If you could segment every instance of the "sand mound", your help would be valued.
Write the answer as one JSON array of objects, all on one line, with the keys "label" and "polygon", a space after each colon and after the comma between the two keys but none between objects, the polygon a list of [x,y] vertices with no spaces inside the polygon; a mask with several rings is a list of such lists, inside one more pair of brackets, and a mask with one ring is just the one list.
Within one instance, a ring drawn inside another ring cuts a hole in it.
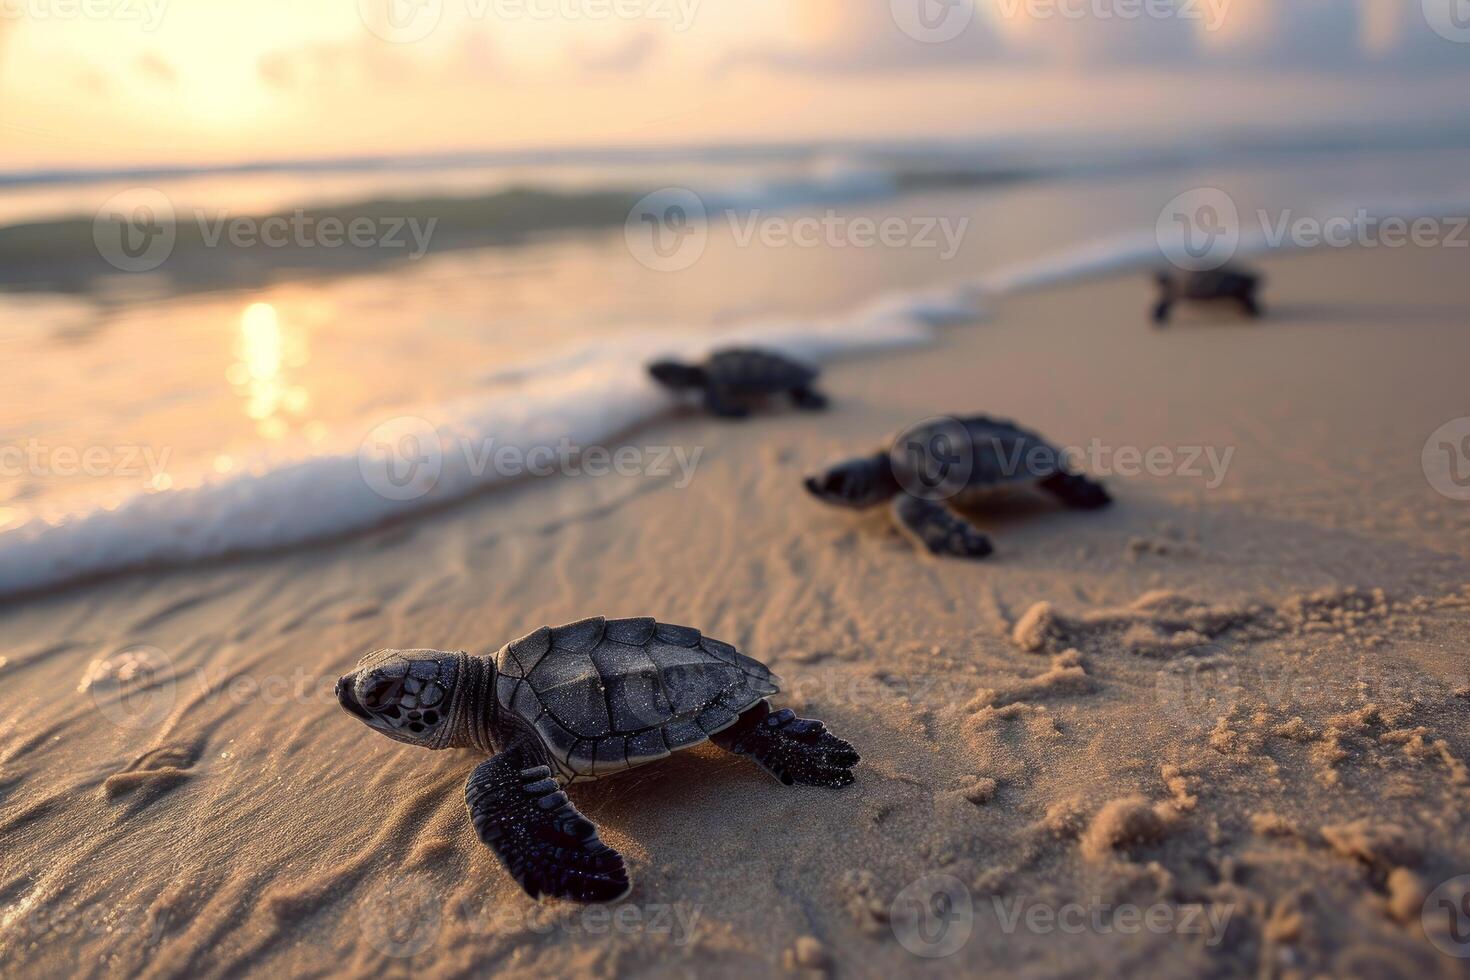
[{"label": "sand mound", "polygon": [[1176,818],[1167,807],[1153,805],[1140,795],[1111,800],[1096,814],[1081,836],[1080,851],[1089,861],[1104,861],[1130,849],[1158,843],[1167,835]]},{"label": "sand mound", "polygon": [[1420,863],[1424,855],[1423,845],[1416,837],[1397,824],[1364,818],[1352,822],[1328,825],[1321,828],[1321,836],[1335,852],[1344,857],[1353,858],[1371,866],[1384,869],[1396,866],[1412,866]]},{"label": "sand mound", "polygon": [[1394,626],[1394,618],[1419,611],[1416,599],[1393,604],[1382,590],[1330,589],[1288,597],[1276,604],[1257,602],[1210,604],[1166,589],[1147,592],[1128,606],[1093,610],[1075,615],[1065,614],[1046,601],[1034,603],[1014,624],[1010,637],[1017,646],[1029,652],[1043,653],[1075,648],[1088,652],[1119,646],[1131,653],[1161,657],[1203,652],[1212,641],[1223,638],[1257,640],[1289,635],[1332,633],[1381,641],[1381,630]]},{"label": "sand mound", "polygon": [[986,708],[998,708],[1051,695],[1082,694],[1091,692],[1095,687],[1083,664],[1081,654],[1075,650],[1067,650],[1052,658],[1050,668],[1041,674],[1019,680],[1003,687],[982,689],[966,706],[967,711],[979,711]]},{"label": "sand mound", "polygon": [[165,792],[187,781],[192,775],[192,768],[198,757],[202,745],[195,743],[161,747],[144,753],[122,770],[107,777],[103,784],[104,795],[110,800],[126,796],[132,797],[135,806],[144,805]]}]

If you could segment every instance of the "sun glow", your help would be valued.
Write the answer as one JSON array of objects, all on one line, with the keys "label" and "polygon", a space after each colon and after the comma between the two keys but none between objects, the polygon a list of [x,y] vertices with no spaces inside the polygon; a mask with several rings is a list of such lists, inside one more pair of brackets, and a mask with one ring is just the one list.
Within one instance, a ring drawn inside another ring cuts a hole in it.
[{"label": "sun glow", "polygon": [[307,361],[307,347],[304,334],[286,332],[278,310],[270,303],[256,302],[246,307],[240,316],[238,336],[235,347],[236,360],[227,371],[227,378],[246,400],[245,414],[258,423],[257,428],[264,437],[275,439],[283,437],[289,429],[285,416],[300,416],[308,408],[310,399],[305,388],[289,382],[286,369],[300,366]]}]

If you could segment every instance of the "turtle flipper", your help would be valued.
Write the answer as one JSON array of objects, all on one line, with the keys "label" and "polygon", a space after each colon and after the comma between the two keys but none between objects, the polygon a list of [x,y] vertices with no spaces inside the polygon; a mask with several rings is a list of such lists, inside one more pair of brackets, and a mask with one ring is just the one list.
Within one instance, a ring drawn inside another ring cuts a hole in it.
[{"label": "turtle flipper", "polygon": [[910,538],[933,554],[976,559],[988,556],[993,550],[988,537],[939,503],[901,493],[893,502],[892,511],[896,524]]},{"label": "turtle flipper", "polygon": [[769,702],[761,701],[744,712],[733,726],[710,737],[712,742],[732,753],[751,756],[755,762],[785,785],[796,784],[839,788],[853,782],[852,768],[861,758],[849,743],[828,732],[820,721],[797,718],[792,710],[786,708],[771,714]]},{"label": "turtle flipper", "polygon": [[1040,487],[1055,496],[1068,507],[1081,510],[1095,510],[1108,506],[1113,500],[1102,485],[1080,474],[1062,472],[1054,475],[1040,482]]},{"label": "turtle flipper", "polygon": [[595,826],[576,810],[554,779],[539,750],[525,741],[478,765],[466,785],[466,800],[477,833],[532,899],[543,895],[583,902],[611,902],[629,892],[630,884],[621,854],[600,841]]}]

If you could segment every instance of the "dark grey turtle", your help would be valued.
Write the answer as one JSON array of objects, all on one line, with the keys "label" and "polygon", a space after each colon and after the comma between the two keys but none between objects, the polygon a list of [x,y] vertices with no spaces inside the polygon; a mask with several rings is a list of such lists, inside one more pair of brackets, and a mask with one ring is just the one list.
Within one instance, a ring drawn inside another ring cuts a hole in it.
[{"label": "dark grey turtle", "polygon": [[1174,303],[1181,302],[1219,304],[1236,304],[1248,317],[1257,318],[1263,315],[1256,294],[1263,281],[1261,276],[1243,269],[1228,267],[1209,271],[1187,271],[1176,269],[1161,269],[1154,275],[1160,288],[1160,299],[1154,310],[1154,322],[1161,325],[1168,322]]},{"label": "dark grey turtle", "polygon": [[389,738],[430,749],[471,748],[493,755],[474,770],[466,786],[466,799],[477,834],[532,898],[544,895],[586,902],[613,901],[631,887],[621,855],[600,841],[595,827],[575,809],[560,786],[622,772],[708,740],[730,752],[747,756],[784,784],[840,787],[851,783],[859,754],[816,721],[797,718],[789,708],[773,712],[767,698],[779,692],[779,680],[764,665],[693,629],[659,623],[650,618],[610,619],[595,617],[555,628],[543,627],[485,656],[422,649],[373,651],[337,683],[336,695],[343,708]]},{"label": "dark grey turtle", "polygon": [[691,365],[669,360],[659,361],[649,366],[649,372],[660,383],[676,392],[701,391],[705,407],[713,414],[728,418],[742,418],[748,415],[752,405],[779,394],[788,394],[798,407],[809,410],[826,408],[827,398],[812,387],[819,373],[817,369],[774,352],[756,348],[728,348],[713,352],[701,365]]},{"label": "dark grey turtle", "polygon": [[1064,455],[1040,437],[1008,421],[980,417],[934,419],[908,429],[893,440],[889,449],[839,463],[804,481],[809,492],[829,504],[864,509],[890,502],[895,523],[906,535],[933,554],[981,559],[993,551],[989,538],[956,511],[977,509],[996,489],[1013,484],[1034,484],[1072,508],[1090,510],[1107,506],[1112,500],[1102,485],[1067,469]]}]

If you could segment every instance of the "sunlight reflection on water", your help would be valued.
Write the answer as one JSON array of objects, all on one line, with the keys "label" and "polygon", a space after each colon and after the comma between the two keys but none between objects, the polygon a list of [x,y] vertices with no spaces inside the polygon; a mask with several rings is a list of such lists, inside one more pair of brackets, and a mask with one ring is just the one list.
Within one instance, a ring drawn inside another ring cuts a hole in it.
[{"label": "sunlight reflection on water", "polygon": [[246,307],[239,317],[239,334],[234,350],[237,360],[227,368],[226,377],[246,401],[245,414],[257,423],[257,431],[265,438],[275,440],[283,438],[290,428],[287,416],[302,416],[310,405],[310,398],[306,388],[290,380],[287,369],[303,367],[310,360],[306,331],[286,328],[276,307],[267,302],[255,302]]}]

